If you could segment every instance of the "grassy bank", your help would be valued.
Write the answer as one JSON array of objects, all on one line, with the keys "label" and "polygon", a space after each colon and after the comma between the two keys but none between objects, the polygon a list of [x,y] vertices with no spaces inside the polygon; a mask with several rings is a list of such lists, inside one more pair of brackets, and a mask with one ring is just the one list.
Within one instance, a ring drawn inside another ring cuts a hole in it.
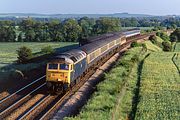
[{"label": "grassy bank", "polygon": [[[128,89],[129,88],[135,84],[136,84],[136,81],[132,80],[132,82],[130,82],[133,75],[131,74],[136,74],[135,70],[137,66],[139,59],[143,57],[142,53],[142,49],[143,48],[139,47],[138,48],[134,48],[128,51],[120,61],[118,61],[114,68],[108,73],[106,74],[105,75],[104,81],[100,83],[97,87],[97,91],[93,94],[91,98],[88,102],[82,109],[79,115],[75,117],[65,118],[68,120],[78,120],[82,119],[93,120],[91,119],[101,120],[114,119],[122,117],[122,118],[126,118],[126,115],[130,113],[131,109],[131,105],[130,104],[127,108],[126,106],[121,106],[123,100],[123,105],[132,103],[133,91]],[[126,89],[128,92],[127,98],[123,98],[126,93]],[[125,99],[129,99],[127,103],[125,103]],[[126,107],[126,110],[124,110],[124,107]],[[131,85],[128,84],[130,83]]]}]

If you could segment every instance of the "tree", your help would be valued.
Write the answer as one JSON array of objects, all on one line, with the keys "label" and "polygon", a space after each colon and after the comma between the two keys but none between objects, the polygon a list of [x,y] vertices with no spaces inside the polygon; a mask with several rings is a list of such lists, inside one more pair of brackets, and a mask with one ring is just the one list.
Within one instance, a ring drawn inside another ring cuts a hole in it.
[{"label": "tree", "polygon": [[119,19],[117,18],[111,18],[103,17],[105,18],[100,18],[100,19],[96,21],[96,23],[94,27],[94,33],[99,34],[103,34],[107,33],[120,31],[121,27],[121,24]]},{"label": "tree", "polygon": [[172,34],[171,36],[170,34],[170,41],[173,42],[177,42],[178,41],[178,37],[177,36]]},{"label": "tree", "polygon": [[171,32],[170,39],[171,37],[171,42],[180,42],[180,28],[177,28],[172,34]]},{"label": "tree", "polygon": [[50,46],[46,46],[42,48],[41,47],[41,52],[47,54],[53,53],[54,51],[52,47]]},{"label": "tree", "polygon": [[163,43],[162,41],[163,51],[171,51],[172,50],[172,46],[171,45],[168,41],[164,41]]},{"label": "tree", "polygon": [[4,26],[0,27],[0,39],[1,37],[0,41],[3,42],[14,42],[16,38],[16,34],[14,28],[15,27],[7,26]]},{"label": "tree", "polygon": [[52,20],[48,25],[48,29],[50,37],[52,40],[53,41],[64,41],[64,38],[62,32],[62,25],[59,20]]},{"label": "tree", "polygon": [[29,60],[32,56],[32,52],[31,49],[25,46],[21,47],[17,50],[17,52],[18,58],[17,56],[18,60],[18,62],[21,63],[26,63],[28,59]]},{"label": "tree", "polygon": [[81,32],[82,32],[82,28],[81,28],[76,20],[72,19],[69,19],[65,21],[62,27],[63,31],[62,29],[64,37],[66,41],[71,42],[69,41],[76,42],[77,42]]},{"label": "tree", "polygon": [[23,32],[19,33],[18,38],[18,42],[23,42],[24,41],[23,37],[23,33],[21,33]]},{"label": "tree", "polygon": [[95,20],[93,19],[91,19],[87,17],[82,17],[84,18],[81,18],[78,22],[82,29],[81,36],[80,34],[80,39],[86,39],[90,36],[92,35],[92,31],[93,27],[95,24]]},{"label": "tree", "polygon": [[20,26],[20,30],[26,32],[26,31],[34,28],[35,22],[33,19],[29,18],[27,19],[21,20],[23,21],[19,24]]},{"label": "tree", "polygon": [[25,41],[28,42],[34,42],[35,41],[35,37],[36,35],[33,29],[29,29],[31,30],[27,30],[25,33]]}]

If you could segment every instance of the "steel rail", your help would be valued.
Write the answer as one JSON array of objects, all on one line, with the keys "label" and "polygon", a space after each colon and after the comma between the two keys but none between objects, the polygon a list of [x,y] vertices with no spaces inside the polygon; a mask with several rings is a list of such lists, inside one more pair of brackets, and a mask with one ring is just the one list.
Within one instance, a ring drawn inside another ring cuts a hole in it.
[{"label": "steel rail", "polygon": [[9,99],[20,92],[32,85],[37,82],[43,79],[43,77],[44,79],[46,75],[43,76],[37,79],[31,83],[22,88],[14,93],[6,97],[0,101],[0,105],[1,104]]},{"label": "steel rail", "polygon": [[0,118],[5,115],[9,112],[11,112],[11,110],[24,100],[32,94],[47,84],[45,83],[43,84],[29,93],[25,96],[10,106],[0,113]]}]

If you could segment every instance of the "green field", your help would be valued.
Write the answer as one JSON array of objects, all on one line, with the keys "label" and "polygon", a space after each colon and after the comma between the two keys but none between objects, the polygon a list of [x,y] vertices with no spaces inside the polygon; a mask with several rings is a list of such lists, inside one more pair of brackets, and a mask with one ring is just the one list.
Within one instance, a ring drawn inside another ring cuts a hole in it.
[{"label": "green field", "polygon": [[[49,45],[50,46],[55,49],[55,48],[59,48],[71,45],[74,45],[78,43],[68,43],[62,42],[54,43],[50,42],[52,43],[38,43],[32,42],[28,42],[26,43],[0,43],[0,59],[1,57],[0,62],[0,67],[7,65],[7,64],[12,63],[17,60],[17,55],[16,51],[19,47],[23,46],[27,46],[27,47],[31,48],[33,53],[37,53],[41,51],[41,47],[42,48]],[[40,53],[39,55],[41,55]]]},{"label": "green field", "polygon": [[162,53],[164,52],[158,53],[152,53],[151,54],[145,61],[143,67],[141,78],[140,95],[140,99],[137,108],[136,116],[135,119],[140,120],[138,119],[145,120],[152,120],[159,119],[164,120],[171,119],[176,120],[180,118],[180,114],[179,110],[180,106],[180,93],[179,95],[180,88],[179,83],[180,85],[180,77],[176,67],[175,66],[172,61],[172,56],[173,58],[174,53]]},{"label": "green field", "polygon": [[16,75],[17,77],[19,74],[19,72],[28,71],[32,70],[33,69],[41,66],[45,64],[45,60],[43,61],[37,61],[37,63],[20,64],[16,64],[17,56],[16,50],[22,46],[26,46],[32,49],[34,56],[40,56],[44,54],[45,53],[41,53],[41,48],[48,46],[51,46],[57,53],[61,52],[74,48],[75,48],[79,45],[77,43],[59,42],[55,43],[51,42],[44,43],[26,42],[24,43],[0,43],[0,59],[0,82],[2,81],[6,81],[10,79],[16,79]]}]

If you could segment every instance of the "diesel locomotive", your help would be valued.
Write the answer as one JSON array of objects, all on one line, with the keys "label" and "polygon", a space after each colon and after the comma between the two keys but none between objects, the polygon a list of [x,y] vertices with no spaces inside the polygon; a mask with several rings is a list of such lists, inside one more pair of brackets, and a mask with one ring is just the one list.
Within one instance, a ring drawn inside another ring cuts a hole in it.
[{"label": "diesel locomotive", "polygon": [[138,29],[134,29],[132,30],[116,33],[114,33],[110,35],[103,37],[102,36],[96,40],[91,40],[94,42],[90,42],[76,49],[71,50],[60,54],[56,56],[48,63],[47,62],[46,75],[46,81],[48,89],[52,91],[57,92],[62,91],[60,92],[66,91],[72,86],[81,80],[81,77],[85,74],[91,69],[108,56],[114,54],[119,51],[121,47],[125,44],[128,38],[132,38],[132,37],[140,35],[140,30]]}]

